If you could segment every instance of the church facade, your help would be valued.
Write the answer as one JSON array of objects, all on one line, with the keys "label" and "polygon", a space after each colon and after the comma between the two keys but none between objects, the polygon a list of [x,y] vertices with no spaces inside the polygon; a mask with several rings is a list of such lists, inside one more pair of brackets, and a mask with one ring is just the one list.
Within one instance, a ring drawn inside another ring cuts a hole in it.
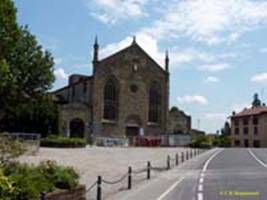
[{"label": "church facade", "polygon": [[167,131],[168,111],[169,105],[169,62],[168,54],[166,53],[164,68],[146,53],[135,40],[129,46],[122,50],[101,60],[99,58],[99,46],[96,38],[94,46],[93,61],[92,60],[93,69],[92,76],[74,74],[69,77],[68,85],[53,92],[52,97],[59,109],[59,131],[67,136],[74,137],[83,137],[87,138],[91,136],[98,137],[129,137],[141,135],[148,136],[165,134]]}]

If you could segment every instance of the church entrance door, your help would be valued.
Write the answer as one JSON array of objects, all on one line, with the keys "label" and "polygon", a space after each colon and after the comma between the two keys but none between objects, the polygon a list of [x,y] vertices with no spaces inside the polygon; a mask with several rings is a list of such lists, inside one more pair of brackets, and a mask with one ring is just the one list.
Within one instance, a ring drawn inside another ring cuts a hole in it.
[{"label": "church entrance door", "polygon": [[126,127],[126,136],[129,137],[135,137],[139,135],[139,127]]},{"label": "church entrance door", "polygon": [[70,121],[70,137],[83,138],[84,136],[84,123],[81,119],[77,118],[76,118]]}]

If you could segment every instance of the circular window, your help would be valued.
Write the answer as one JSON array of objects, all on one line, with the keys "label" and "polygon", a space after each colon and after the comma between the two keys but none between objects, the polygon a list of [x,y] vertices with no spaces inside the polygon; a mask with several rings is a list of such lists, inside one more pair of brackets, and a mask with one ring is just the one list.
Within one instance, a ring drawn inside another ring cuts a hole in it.
[{"label": "circular window", "polygon": [[132,92],[134,93],[137,92],[138,88],[137,86],[133,84],[133,85],[130,86],[131,93]]}]

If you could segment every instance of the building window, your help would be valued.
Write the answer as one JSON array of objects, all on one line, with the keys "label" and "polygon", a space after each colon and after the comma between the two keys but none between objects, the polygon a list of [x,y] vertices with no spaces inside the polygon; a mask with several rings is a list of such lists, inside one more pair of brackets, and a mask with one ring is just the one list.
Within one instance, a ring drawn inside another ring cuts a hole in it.
[{"label": "building window", "polygon": [[243,125],[248,125],[248,118],[244,118],[243,121]]},{"label": "building window", "polygon": [[116,120],[118,117],[118,100],[119,94],[118,87],[114,80],[112,79],[111,79],[107,81],[104,88],[104,119],[111,120]]},{"label": "building window", "polygon": [[235,140],[234,144],[236,145],[234,146],[240,146],[240,141],[239,140]]},{"label": "building window", "polygon": [[253,123],[254,125],[258,125],[258,117],[254,117],[253,119]]},{"label": "building window", "polygon": [[148,119],[149,117],[149,122],[158,123],[160,122],[161,108],[161,96],[159,88],[160,87],[152,86],[149,91],[149,114]]},{"label": "building window", "polygon": [[86,93],[87,91],[87,81],[84,81],[83,84],[83,92]]},{"label": "building window", "polygon": [[235,119],[234,121],[234,125],[237,126],[239,125],[239,119]]},{"label": "building window", "polygon": [[239,128],[235,128],[235,135],[239,135]]},{"label": "building window", "polygon": [[246,127],[243,129],[243,133],[246,135],[248,135],[249,131],[248,127]]},{"label": "building window", "polygon": [[258,127],[254,127],[254,135],[258,135]]}]

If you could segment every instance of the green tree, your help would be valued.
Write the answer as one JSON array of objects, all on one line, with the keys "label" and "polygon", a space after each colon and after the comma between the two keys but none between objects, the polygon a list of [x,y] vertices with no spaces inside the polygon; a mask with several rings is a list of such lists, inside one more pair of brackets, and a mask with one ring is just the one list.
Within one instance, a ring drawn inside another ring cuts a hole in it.
[{"label": "green tree", "polygon": [[5,125],[5,130],[9,132],[21,132],[36,133],[40,133],[43,137],[50,133],[57,133],[58,124],[57,123],[58,114],[56,105],[46,96],[41,99],[33,100],[28,102],[22,103],[14,107],[15,111],[5,117],[4,123]]},{"label": "green tree", "polygon": [[15,104],[22,103],[31,99],[37,99],[43,96],[51,87],[54,80],[53,69],[54,62],[52,57],[50,53],[42,50],[42,47],[38,43],[35,37],[29,31],[27,28],[28,27],[20,29],[21,34],[16,46],[7,56],[7,60],[9,67],[9,81],[13,83],[12,90],[6,88],[1,95],[7,98],[9,97],[12,100],[7,103],[12,106]]},{"label": "green tree", "polygon": [[231,134],[231,130],[229,122],[226,121],[223,129],[223,134],[221,135],[229,136]]},{"label": "green tree", "polygon": [[0,121],[4,116],[5,112],[6,104],[3,97],[4,91],[12,88],[12,83],[9,79],[10,75],[10,68],[7,57],[15,47],[17,42],[20,35],[19,29],[18,25],[16,21],[16,10],[14,6],[14,3],[10,0],[1,0],[0,3],[0,58],[0,105],[1,103],[0,112]]},{"label": "green tree", "polygon": [[1,0],[0,3],[0,42],[1,40],[0,47],[0,59],[2,63],[3,61],[10,52],[14,47],[19,37],[19,28],[16,19],[16,9],[13,2],[10,0]]},{"label": "green tree", "polygon": [[19,27],[16,21],[16,9],[13,2],[10,0],[1,0],[0,3],[0,82],[0,130],[24,128],[18,123],[12,123],[14,124],[7,123],[9,119],[13,119],[13,122],[18,122],[25,121],[30,116],[40,121],[40,123],[36,123],[33,119],[28,122],[35,124],[35,127],[39,125],[43,130],[47,130],[51,124],[47,122],[54,118],[56,113],[51,101],[47,101],[47,93],[54,81],[53,68],[54,63],[51,55],[48,51],[44,51],[42,47],[38,43],[34,35],[31,34],[27,27]]}]

